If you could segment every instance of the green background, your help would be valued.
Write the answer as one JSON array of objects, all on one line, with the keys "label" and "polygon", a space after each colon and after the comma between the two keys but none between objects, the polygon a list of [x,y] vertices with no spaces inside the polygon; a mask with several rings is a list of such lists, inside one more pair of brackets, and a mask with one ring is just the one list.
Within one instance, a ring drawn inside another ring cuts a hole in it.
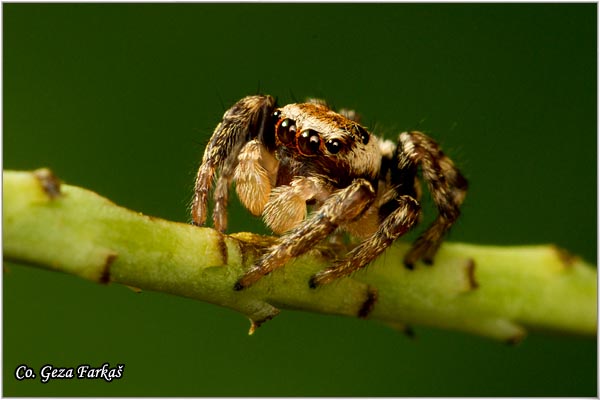
[{"label": "green background", "polygon": [[[4,103],[4,169],[51,167],[65,182],[90,188],[126,207],[164,218],[186,222],[193,181],[205,144],[226,108],[243,96],[259,92],[277,95],[281,104],[321,96],[337,107],[355,108],[363,115],[363,124],[392,139],[403,130],[417,128],[436,138],[469,178],[470,188],[463,214],[449,240],[491,244],[555,243],[595,263],[597,255],[596,216],[596,4],[372,4],[156,4],[152,5],[4,4]],[[470,335],[416,327],[416,341],[374,322],[288,311],[247,337],[248,320],[231,310],[149,291],[138,295],[120,285],[103,286],[58,273],[6,263],[3,281],[3,387],[5,396],[265,396],[316,395],[355,396],[597,396],[596,342],[589,338],[531,333],[523,343],[514,347]],[[99,366],[104,362],[127,365],[120,381],[16,381],[13,370],[23,362],[36,370],[46,363],[70,368],[84,363]],[[229,231],[267,232],[262,223],[232,201]]]}]

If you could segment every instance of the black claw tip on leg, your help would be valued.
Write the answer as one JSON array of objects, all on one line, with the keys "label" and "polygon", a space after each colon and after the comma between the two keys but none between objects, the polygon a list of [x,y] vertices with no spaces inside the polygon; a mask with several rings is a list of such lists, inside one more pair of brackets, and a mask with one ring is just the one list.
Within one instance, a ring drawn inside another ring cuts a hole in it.
[{"label": "black claw tip on leg", "polygon": [[404,261],[404,267],[409,270],[414,270],[414,264],[412,262]]},{"label": "black claw tip on leg", "polygon": [[315,289],[319,286],[317,282],[317,280],[315,276],[314,276],[310,278],[309,283],[309,288],[314,289]]},{"label": "black claw tip on leg", "polygon": [[234,285],[233,289],[236,291],[240,291],[246,288],[245,287],[240,281],[239,281],[237,281]]}]

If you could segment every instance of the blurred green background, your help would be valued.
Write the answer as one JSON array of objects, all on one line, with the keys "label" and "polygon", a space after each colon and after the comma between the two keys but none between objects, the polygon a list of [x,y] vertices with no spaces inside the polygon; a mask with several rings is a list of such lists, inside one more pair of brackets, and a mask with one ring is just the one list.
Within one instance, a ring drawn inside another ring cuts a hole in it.
[{"label": "blurred green background", "polygon": [[[194,176],[208,139],[226,108],[243,96],[259,92],[277,95],[281,104],[320,96],[336,106],[358,109],[366,126],[391,139],[405,129],[418,128],[436,138],[469,178],[470,188],[462,217],[449,237],[453,241],[506,245],[555,243],[595,263],[597,256],[596,4],[3,4],[4,169],[52,168],[65,182],[90,188],[126,207],[163,218],[186,222]],[[374,322],[288,311],[247,337],[248,320],[228,309],[159,293],[135,293],[120,285],[103,286],[58,273],[6,263],[3,281],[3,395],[9,396],[597,396],[596,344],[595,339],[533,333],[516,347],[464,334],[417,327],[415,341]],[[23,362],[36,370],[46,363],[64,367],[125,363],[124,377],[117,381],[16,381],[13,371]],[[261,221],[232,202],[229,231],[267,232]]]}]

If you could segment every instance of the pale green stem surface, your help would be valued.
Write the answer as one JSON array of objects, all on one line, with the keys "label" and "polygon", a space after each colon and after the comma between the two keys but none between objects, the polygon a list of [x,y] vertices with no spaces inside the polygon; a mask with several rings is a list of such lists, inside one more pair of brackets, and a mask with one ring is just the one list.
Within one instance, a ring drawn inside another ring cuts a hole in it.
[{"label": "pale green stem surface", "polygon": [[151,217],[123,208],[88,190],[59,183],[49,170],[29,172],[4,171],[3,176],[3,250],[5,259],[64,272],[99,282],[115,282],[143,289],[169,293],[205,301],[234,309],[248,316],[252,322],[251,333],[261,323],[277,315],[280,308],[295,309],[356,317],[372,302],[372,309],[366,318],[380,321],[404,331],[411,325],[424,325],[469,332],[506,341],[519,341],[527,328],[594,335],[597,327],[597,272],[593,266],[551,245],[505,247],[447,243],[442,246],[432,267],[418,265],[413,272],[402,267],[402,256],[409,246],[401,243],[391,248],[372,265],[352,276],[315,290],[308,287],[308,279],[316,272],[327,266],[327,257],[315,250],[267,276],[247,290],[236,292],[232,289],[235,281],[259,254],[260,248],[272,242],[272,238],[243,233],[227,236],[209,228],[201,228]]}]

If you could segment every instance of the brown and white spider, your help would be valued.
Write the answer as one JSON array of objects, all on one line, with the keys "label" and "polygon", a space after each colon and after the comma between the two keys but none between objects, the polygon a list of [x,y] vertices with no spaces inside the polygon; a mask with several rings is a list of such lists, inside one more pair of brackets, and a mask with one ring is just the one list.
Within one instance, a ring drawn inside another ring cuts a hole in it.
[{"label": "brown and white spider", "polygon": [[[313,288],[326,284],[366,266],[419,221],[421,212],[419,201],[421,196],[418,168],[428,187],[439,213],[434,222],[415,242],[403,261],[410,269],[418,259],[431,263],[444,235],[459,216],[459,208],[466,194],[467,181],[434,141],[423,133],[414,131],[401,133],[397,144],[374,136],[361,126],[353,111],[333,112],[323,101],[315,100],[278,107],[274,98],[266,95],[256,95],[243,98],[226,111],[208,143],[196,180],[191,216],[195,225],[205,225],[208,197],[215,179],[213,220],[216,230],[226,230],[229,187],[234,181],[240,201],[254,215],[262,214],[265,222],[276,234],[281,234],[277,241],[235,284],[235,291],[246,288],[293,258],[306,252],[335,231],[344,230],[362,241],[343,258],[311,278],[309,285]],[[307,216],[307,207],[315,210]]]}]

